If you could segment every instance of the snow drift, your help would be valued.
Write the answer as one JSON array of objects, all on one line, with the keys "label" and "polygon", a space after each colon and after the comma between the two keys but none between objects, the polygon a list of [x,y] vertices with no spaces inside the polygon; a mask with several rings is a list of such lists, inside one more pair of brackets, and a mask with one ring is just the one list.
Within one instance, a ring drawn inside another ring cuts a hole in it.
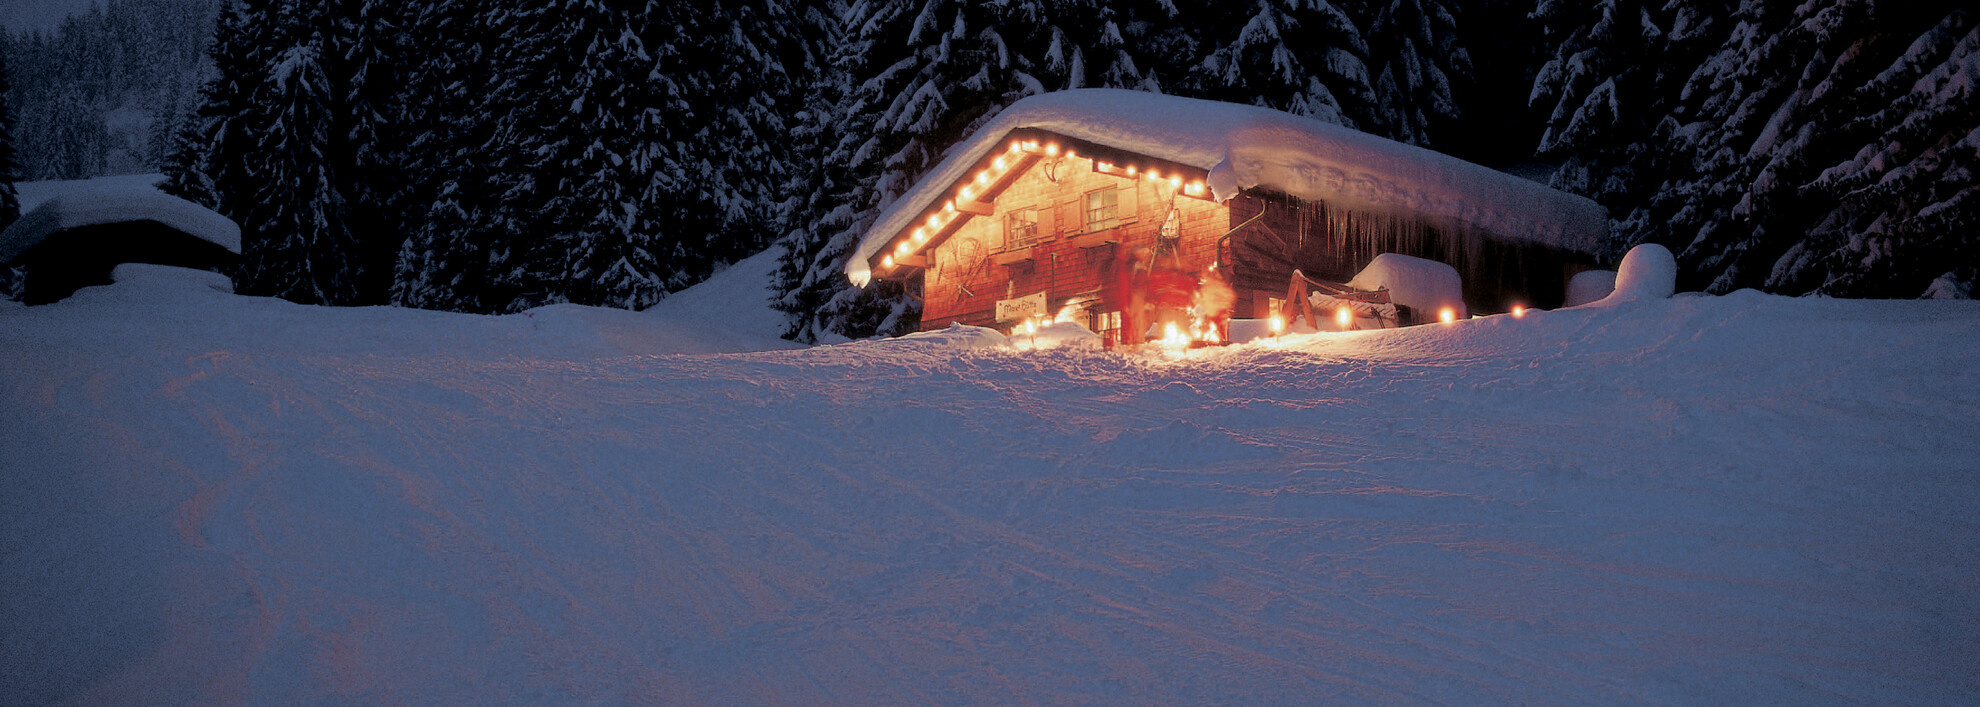
[{"label": "snow drift", "polygon": [[[139,277],[43,307],[0,309],[0,703],[306,703],[1781,704],[1840,703],[1971,704],[1980,700],[1980,574],[1980,441],[1963,424],[1980,405],[1980,303],[1799,300],[1745,293],[1481,318],[1442,326],[1299,336],[1171,358],[1124,357],[1081,346],[1017,353],[983,333],[708,356],[751,332],[711,328],[753,320],[668,307],[762,302],[761,281],[722,274],[722,295],[671,298],[644,314],[558,306],[496,318],[388,308],[331,309],[225,294],[181,280]],[[737,266],[766,277],[771,259]]]}]

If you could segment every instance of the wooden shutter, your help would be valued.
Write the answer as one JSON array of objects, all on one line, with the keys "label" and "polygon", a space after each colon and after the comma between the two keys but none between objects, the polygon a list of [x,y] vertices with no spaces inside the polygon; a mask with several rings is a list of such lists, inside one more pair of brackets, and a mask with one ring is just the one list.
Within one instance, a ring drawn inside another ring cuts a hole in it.
[{"label": "wooden shutter", "polygon": [[1138,196],[1141,188],[1141,182],[1137,180],[1133,185],[1116,190],[1118,194],[1118,220],[1123,223],[1135,221],[1140,217]]},{"label": "wooden shutter", "polygon": [[1054,209],[1054,219],[1060,233],[1076,233],[1084,230],[1085,224],[1083,209],[1084,196],[1082,195],[1070,200],[1059,202]]}]

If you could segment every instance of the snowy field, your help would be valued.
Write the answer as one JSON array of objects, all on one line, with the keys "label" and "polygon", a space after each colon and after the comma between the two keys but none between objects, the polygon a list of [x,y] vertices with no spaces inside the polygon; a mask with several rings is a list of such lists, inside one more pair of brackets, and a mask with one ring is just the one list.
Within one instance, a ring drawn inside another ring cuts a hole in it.
[{"label": "snowy field", "polygon": [[787,350],[760,298],[768,261],[759,258],[646,314],[559,307],[499,318],[391,309],[323,309],[224,294],[168,274],[91,290],[50,307],[0,309],[0,703],[1373,704],[1974,704],[1980,696],[1980,437],[1980,302],[1793,300],[1740,292],[1232,347],[1176,359],[1069,349],[1017,353],[959,335]]}]

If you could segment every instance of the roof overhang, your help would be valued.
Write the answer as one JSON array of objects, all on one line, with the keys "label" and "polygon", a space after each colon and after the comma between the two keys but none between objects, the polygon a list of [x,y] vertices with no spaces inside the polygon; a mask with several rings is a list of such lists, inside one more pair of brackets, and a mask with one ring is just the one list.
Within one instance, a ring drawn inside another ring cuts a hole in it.
[{"label": "roof overhang", "polygon": [[1079,168],[1123,178],[1166,182],[1185,196],[1210,200],[1207,170],[1034,128],[1019,128],[1008,131],[999,142],[1004,147],[979,158],[964,175],[950,183],[939,202],[928,205],[906,225],[895,230],[883,246],[865,258],[870,273],[879,278],[907,277],[930,265],[927,254],[951,237],[973,218],[994,215],[995,200],[1028,171],[1038,165],[1057,161]]}]

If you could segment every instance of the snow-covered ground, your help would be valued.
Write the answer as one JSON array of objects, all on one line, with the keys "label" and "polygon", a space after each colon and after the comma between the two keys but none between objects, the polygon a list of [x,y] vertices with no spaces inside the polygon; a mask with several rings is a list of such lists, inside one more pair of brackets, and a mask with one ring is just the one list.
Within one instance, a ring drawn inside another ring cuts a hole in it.
[{"label": "snow-covered ground", "polygon": [[510,317],[297,306],[149,276],[40,308],[0,307],[0,703],[74,703],[1375,704],[1971,704],[1980,700],[1980,434],[1980,303],[1793,300],[1752,294],[1649,300],[1395,330],[1307,336],[1173,357],[1115,355],[1075,346],[1015,352],[973,332],[792,350],[710,353],[784,347],[760,298],[766,257],[645,314],[557,306]]}]

